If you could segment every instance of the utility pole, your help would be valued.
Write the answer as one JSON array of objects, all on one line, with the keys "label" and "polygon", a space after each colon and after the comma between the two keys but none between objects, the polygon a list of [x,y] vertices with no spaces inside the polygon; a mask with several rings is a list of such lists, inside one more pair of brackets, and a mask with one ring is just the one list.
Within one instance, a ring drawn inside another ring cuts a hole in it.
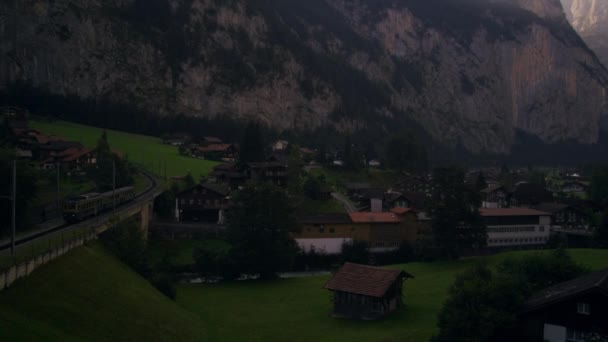
[{"label": "utility pole", "polygon": [[116,166],[114,158],[112,161],[113,171],[113,189],[112,193],[113,203],[113,214],[115,214],[116,204],[115,192],[116,188]]},{"label": "utility pole", "polygon": [[16,223],[16,203],[17,189],[16,185],[17,171],[16,173],[17,167],[17,161],[15,160],[13,161],[12,184],[12,190],[11,194],[12,200],[12,206],[11,229],[11,256],[14,257],[15,255],[15,245]]},{"label": "utility pole", "polygon": [[58,214],[61,215],[61,205],[60,186],[60,165],[58,162],[56,165],[56,169],[57,173],[56,175],[57,195],[57,204],[56,202],[57,210]]}]

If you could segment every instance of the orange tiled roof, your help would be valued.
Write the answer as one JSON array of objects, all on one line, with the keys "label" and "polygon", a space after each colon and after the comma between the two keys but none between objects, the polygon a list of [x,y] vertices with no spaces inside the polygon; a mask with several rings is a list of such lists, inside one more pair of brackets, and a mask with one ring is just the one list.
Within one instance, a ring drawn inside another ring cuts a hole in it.
[{"label": "orange tiled roof", "polygon": [[224,152],[228,150],[232,145],[233,144],[211,144],[211,145],[204,147],[199,147],[198,149],[199,151],[204,153],[209,152]]},{"label": "orange tiled roof", "polygon": [[413,210],[410,208],[397,207],[392,209],[391,208],[391,212],[396,214],[398,215],[402,215],[407,213]]}]

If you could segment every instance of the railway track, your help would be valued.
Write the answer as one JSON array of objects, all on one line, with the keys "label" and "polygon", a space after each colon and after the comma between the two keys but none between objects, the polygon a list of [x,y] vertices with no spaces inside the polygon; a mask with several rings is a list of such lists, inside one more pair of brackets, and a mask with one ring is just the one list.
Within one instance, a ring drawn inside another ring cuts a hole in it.
[{"label": "railway track", "polygon": [[[31,242],[52,234],[74,227],[94,222],[100,218],[97,216],[85,221],[71,224],[66,223],[60,226],[34,233],[28,236],[16,239],[15,243],[15,247]],[[135,203],[140,199],[156,190],[158,183],[156,179],[150,174],[140,169],[141,174],[148,178],[150,185],[145,191],[138,194],[130,201],[122,204],[118,209],[123,208],[131,204]],[[11,248],[11,242],[1,245],[0,246],[0,253],[1,253]]]}]

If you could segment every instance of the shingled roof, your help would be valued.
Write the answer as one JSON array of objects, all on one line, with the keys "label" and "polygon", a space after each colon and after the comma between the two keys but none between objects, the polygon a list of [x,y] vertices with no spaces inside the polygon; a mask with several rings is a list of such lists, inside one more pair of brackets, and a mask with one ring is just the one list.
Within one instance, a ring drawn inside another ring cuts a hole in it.
[{"label": "shingled roof", "polygon": [[407,272],[400,270],[393,270],[351,263],[345,263],[329,281],[325,284],[324,288],[333,291],[347,292],[367,296],[381,298],[385,296],[387,292],[394,283],[402,278],[415,278]]},{"label": "shingled roof", "polygon": [[569,281],[557,284],[535,294],[528,300],[524,306],[524,312],[534,311],[555,303],[570,299],[584,293],[597,290],[608,296],[608,268],[606,270],[595,272],[589,274]]}]

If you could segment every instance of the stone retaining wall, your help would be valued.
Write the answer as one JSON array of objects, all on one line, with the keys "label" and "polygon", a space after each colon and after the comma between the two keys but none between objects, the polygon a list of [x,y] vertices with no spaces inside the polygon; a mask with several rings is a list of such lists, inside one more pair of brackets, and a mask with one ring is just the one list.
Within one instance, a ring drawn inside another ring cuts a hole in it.
[{"label": "stone retaining wall", "polygon": [[61,256],[67,253],[73,249],[82,246],[87,242],[91,240],[97,239],[97,235],[94,232],[85,236],[74,239],[66,242],[61,246],[53,248],[34,257],[27,261],[18,263],[4,270],[0,271],[0,291],[1,291],[9,287],[17,280],[28,276],[36,269]]}]

